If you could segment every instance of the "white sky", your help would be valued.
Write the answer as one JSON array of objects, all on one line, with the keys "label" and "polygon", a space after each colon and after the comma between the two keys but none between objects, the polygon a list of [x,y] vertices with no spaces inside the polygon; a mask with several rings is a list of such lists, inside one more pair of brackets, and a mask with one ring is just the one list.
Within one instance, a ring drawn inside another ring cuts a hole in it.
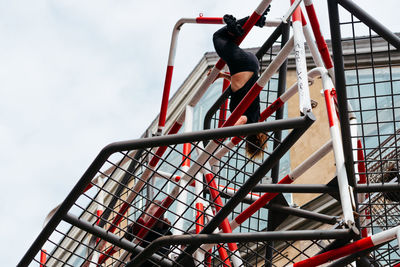
[{"label": "white sky", "polygon": [[[41,230],[43,221],[47,213],[63,200],[100,150],[110,142],[138,138],[159,112],[172,28],[178,19],[184,17],[197,17],[199,13],[212,17],[220,17],[227,13],[240,17],[251,14],[260,1],[248,1],[248,7],[238,0],[200,1],[170,0],[166,1],[89,0],[85,1],[19,0],[12,1],[0,0],[0,168],[1,172],[0,217],[0,250],[3,254],[1,266],[15,266]],[[201,58],[206,51],[213,51],[211,39],[212,33],[221,26],[199,25],[184,25],[180,33],[171,96]],[[394,0],[379,1],[363,0],[359,4],[394,31],[400,30],[395,11],[399,4]],[[261,45],[271,31],[257,28],[247,38],[241,47],[255,47]],[[315,3],[325,38],[329,36],[326,0],[322,0]],[[273,1],[269,18],[280,18],[289,6],[289,1]]]}]

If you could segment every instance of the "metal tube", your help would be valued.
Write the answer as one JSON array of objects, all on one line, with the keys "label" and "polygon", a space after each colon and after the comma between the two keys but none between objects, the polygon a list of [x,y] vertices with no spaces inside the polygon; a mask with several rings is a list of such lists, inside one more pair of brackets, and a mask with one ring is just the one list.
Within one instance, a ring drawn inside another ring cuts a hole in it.
[{"label": "metal tube", "polygon": [[144,262],[149,257],[154,254],[154,252],[158,250],[158,248],[168,244],[174,245],[183,244],[194,246],[201,244],[226,243],[229,242],[262,242],[268,240],[302,240],[325,239],[330,239],[345,238],[351,234],[349,230],[345,229],[346,230],[310,230],[288,231],[263,232],[245,233],[217,234],[204,234],[192,235],[170,236],[164,236],[157,239],[150,244],[143,252],[138,255],[130,262],[125,267],[132,267],[137,266]]},{"label": "metal tube", "polygon": [[325,185],[316,185],[312,184],[308,185],[302,184],[264,184],[260,185],[256,185],[252,190],[252,192],[258,192],[281,193],[308,193],[306,194],[313,193],[325,193],[338,192],[338,188],[336,187]]},{"label": "metal tube", "polygon": [[341,34],[339,22],[339,15],[337,1],[328,1],[328,5],[332,45],[333,56],[335,69],[335,82],[339,112],[339,116],[341,125],[341,133],[343,150],[347,174],[349,181],[349,185],[354,187],[356,184],[354,173],[353,156],[350,128],[348,117],[348,111],[346,87],[342,49],[341,42]]},{"label": "metal tube", "polygon": [[333,225],[337,222],[339,218],[334,216],[327,215],[298,208],[296,208],[280,205],[270,203],[265,207],[268,208],[271,212],[271,210],[276,211],[281,213],[285,213],[290,215],[299,217],[309,219],[316,221]]},{"label": "metal tube", "polygon": [[369,184],[358,184],[354,189],[355,192],[360,193],[380,192],[400,192],[400,184],[397,183],[393,184],[372,183],[371,183]]}]

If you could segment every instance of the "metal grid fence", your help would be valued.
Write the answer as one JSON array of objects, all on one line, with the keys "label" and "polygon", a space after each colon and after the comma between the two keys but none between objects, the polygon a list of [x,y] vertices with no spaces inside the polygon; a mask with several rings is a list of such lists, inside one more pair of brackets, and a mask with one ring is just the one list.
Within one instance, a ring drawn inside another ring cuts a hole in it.
[{"label": "metal grid fence", "polygon": [[[343,117],[355,115],[356,122],[351,125],[352,129],[349,140],[353,140],[354,172],[358,184],[399,184],[399,162],[400,104],[400,52],[383,36],[375,32],[380,30],[371,26],[372,19],[354,15],[350,1],[337,1],[344,6],[339,5],[339,25],[342,38],[337,41],[336,36],[332,36],[332,42],[339,42],[342,49],[346,91],[346,99],[351,107]],[[399,225],[400,221],[400,200],[398,192],[394,191],[385,192],[382,188],[376,192],[358,193],[358,209],[361,231],[364,236],[375,234]],[[398,249],[398,242],[394,240],[371,251],[368,256],[371,262],[377,266],[392,266],[400,261],[400,255]]]}]

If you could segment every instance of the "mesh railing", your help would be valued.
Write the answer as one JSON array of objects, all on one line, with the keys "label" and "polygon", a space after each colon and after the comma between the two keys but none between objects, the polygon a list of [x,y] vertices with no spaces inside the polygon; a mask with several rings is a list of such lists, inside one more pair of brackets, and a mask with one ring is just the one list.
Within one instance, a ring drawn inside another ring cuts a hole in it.
[{"label": "mesh railing", "polygon": [[[339,1],[339,27],[342,37],[339,41],[334,34],[331,42],[339,42],[341,47],[346,89],[346,99],[352,108],[342,117],[355,115],[357,121],[351,125],[353,129],[348,140],[353,140],[354,169],[358,184],[379,184],[383,186],[374,192],[358,194],[358,210],[362,235],[365,236],[378,233],[400,225],[400,200],[398,192],[391,190],[384,190],[384,186],[391,184],[399,184],[399,154],[400,108],[399,104],[400,90],[400,52],[394,45],[381,26],[377,27],[367,15],[360,15],[360,10],[355,9],[351,1]],[[398,251],[398,244],[395,240],[371,251],[368,255],[368,259],[377,266],[392,266],[400,261],[400,255]],[[355,144],[354,140],[358,140],[358,148]]]}]

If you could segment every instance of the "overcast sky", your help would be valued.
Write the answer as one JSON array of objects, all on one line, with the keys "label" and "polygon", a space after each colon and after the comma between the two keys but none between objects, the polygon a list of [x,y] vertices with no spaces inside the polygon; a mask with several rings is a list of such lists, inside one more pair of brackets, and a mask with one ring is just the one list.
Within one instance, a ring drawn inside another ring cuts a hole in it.
[{"label": "overcast sky", "polygon": [[[43,221],[47,213],[63,200],[100,150],[110,142],[138,138],[159,112],[172,28],[178,19],[184,17],[196,17],[202,12],[204,16],[221,17],[227,12],[239,17],[250,15],[260,1],[218,0],[193,1],[175,0],[164,1],[90,0],[85,1],[77,0],[60,1],[44,0],[0,0],[0,169],[1,173],[0,216],[0,250],[3,254],[1,266],[15,266],[41,230]],[[184,25],[180,33],[171,96],[207,50],[213,51],[211,35],[220,26],[200,25]],[[394,7],[399,7],[396,0],[371,1],[363,0],[359,4],[395,31],[399,31],[399,24]],[[272,30],[256,29],[247,38],[241,47],[255,47],[261,45]],[[325,38],[329,36],[326,1],[315,1]],[[280,18],[289,6],[289,1],[273,1],[270,18]]]}]

